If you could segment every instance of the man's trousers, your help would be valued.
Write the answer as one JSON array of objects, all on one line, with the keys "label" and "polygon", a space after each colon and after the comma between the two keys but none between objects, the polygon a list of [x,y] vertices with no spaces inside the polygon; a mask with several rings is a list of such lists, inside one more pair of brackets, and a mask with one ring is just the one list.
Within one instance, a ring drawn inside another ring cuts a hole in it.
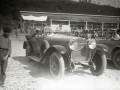
[{"label": "man's trousers", "polygon": [[3,57],[5,57],[7,53],[7,50],[1,50],[0,48],[0,62],[1,74],[0,73],[1,78],[0,76],[2,82],[4,83],[6,78],[6,70],[8,62],[8,58],[5,62],[3,59]]}]

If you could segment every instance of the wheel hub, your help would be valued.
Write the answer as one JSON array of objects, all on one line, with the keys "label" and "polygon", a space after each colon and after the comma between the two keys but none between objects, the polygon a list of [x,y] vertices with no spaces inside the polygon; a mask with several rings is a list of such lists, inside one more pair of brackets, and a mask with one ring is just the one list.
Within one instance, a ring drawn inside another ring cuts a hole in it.
[{"label": "wheel hub", "polygon": [[90,61],[89,64],[91,69],[96,70],[96,67],[93,61]]},{"label": "wheel hub", "polygon": [[115,60],[118,65],[120,65],[120,56],[118,55],[120,55],[119,53],[116,57],[116,60]]},{"label": "wheel hub", "polygon": [[53,61],[52,65],[52,69],[55,70],[56,70],[56,65]]},{"label": "wheel hub", "polygon": [[120,64],[120,58],[119,56],[116,60],[116,62],[119,66]]}]

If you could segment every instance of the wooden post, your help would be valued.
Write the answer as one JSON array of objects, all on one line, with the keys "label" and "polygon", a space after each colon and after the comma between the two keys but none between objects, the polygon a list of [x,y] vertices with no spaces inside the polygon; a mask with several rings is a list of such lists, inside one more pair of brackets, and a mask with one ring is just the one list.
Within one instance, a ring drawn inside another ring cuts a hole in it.
[{"label": "wooden post", "polygon": [[33,22],[33,31],[34,29],[34,20]]},{"label": "wooden post", "polygon": [[117,29],[119,29],[119,23],[117,23]]},{"label": "wooden post", "polygon": [[71,32],[70,21],[68,21],[69,23],[70,32]]},{"label": "wooden post", "polygon": [[25,21],[23,21],[23,26],[22,31],[24,31],[25,25],[24,26]]},{"label": "wooden post", "polygon": [[30,21],[30,30],[31,28],[31,19]]},{"label": "wooden post", "polygon": [[22,18],[20,19],[21,31],[23,26]]},{"label": "wooden post", "polygon": [[102,32],[104,29],[104,22],[102,22]]},{"label": "wooden post", "polygon": [[52,26],[52,20],[50,20],[50,26]]},{"label": "wooden post", "polygon": [[88,28],[88,22],[86,20],[86,31]]}]

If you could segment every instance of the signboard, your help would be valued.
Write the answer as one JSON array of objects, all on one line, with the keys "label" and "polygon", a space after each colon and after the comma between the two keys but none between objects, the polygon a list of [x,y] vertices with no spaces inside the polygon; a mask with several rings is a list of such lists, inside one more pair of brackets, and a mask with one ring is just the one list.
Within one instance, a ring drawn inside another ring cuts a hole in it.
[{"label": "signboard", "polygon": [[59,24],[57,25],[51,25],[51,27],[54,33],[58,28],[59,30]]},{"label": "signboard", "polygon": [[62,25],[62,28],[63,32],[71,32],[71,29],[69,25]]}]

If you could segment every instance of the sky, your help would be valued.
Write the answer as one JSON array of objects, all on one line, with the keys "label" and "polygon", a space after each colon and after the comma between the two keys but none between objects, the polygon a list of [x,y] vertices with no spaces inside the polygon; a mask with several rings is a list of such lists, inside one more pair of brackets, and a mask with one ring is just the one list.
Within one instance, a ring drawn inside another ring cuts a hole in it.
[{"label": "sky", "polygon": [[[98,2],[102,5],[109,5],[115,7],[119,7],[120,9],[120,0],[92,0],[92,2],[95,2],[93,1]],[[80,1],[78,0],[71,0],[74,1]]]}]

